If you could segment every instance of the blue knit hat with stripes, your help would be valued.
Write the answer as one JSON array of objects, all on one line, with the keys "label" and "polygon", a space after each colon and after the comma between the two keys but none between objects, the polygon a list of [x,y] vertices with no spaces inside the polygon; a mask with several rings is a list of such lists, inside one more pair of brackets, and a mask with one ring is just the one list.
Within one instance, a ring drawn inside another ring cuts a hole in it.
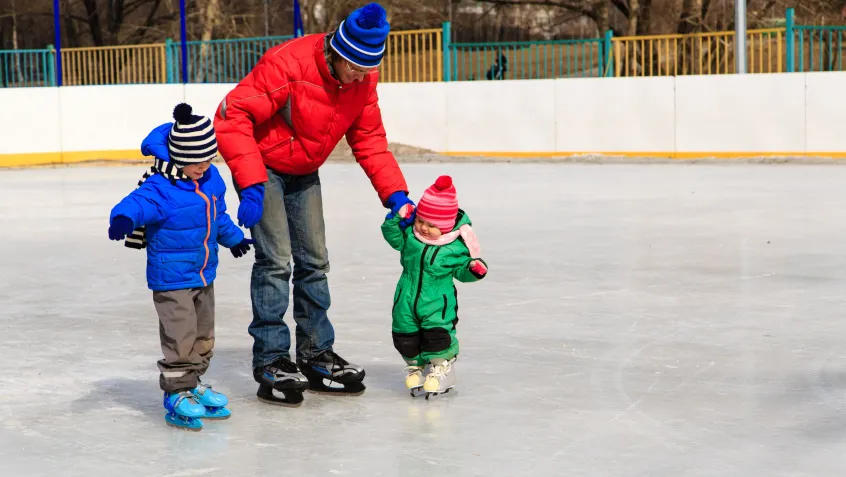
[{"label": "blue knit hat with stripes", "polygon": [[175,122],[168,136],[168,147],[170,160],[179,165],[184,165],[209,161],[216,157],[218,150],[213,123],[208,117],[194,115],[191,105],[181,103],[174,108],[173,117]]},{"label": "blue knit hat with stripes", "polygon": [[370,68],[379,66],[385,51],[385,44],[390,30],[390,26],[386,18],[386,12],[382,6],[377,3],[371,3],[352,12],[347,18],[343,20],[331,39],[330,44],[334,51],[351,63],[362,68]]}]

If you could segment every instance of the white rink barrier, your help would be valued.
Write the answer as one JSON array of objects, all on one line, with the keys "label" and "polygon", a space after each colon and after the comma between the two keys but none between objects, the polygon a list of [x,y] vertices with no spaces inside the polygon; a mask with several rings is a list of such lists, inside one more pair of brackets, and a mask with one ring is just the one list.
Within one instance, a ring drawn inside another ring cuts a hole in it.
[{"label": "white rink barrier", "polygon": [[[380,104],[389,141],[455,155],[546,157],[598,154],[602,155],[683,158],[715,157],[794,156],[846,157],[843,113],[846,109],[846,72],[578,79],[428,83],[395,83],[379,85]],[[212,116],[221,100],[234,84],[203,85],[135,85],[0,89],[0,103],[5,107],[0,124],[5,133],[0,145],[0,166],[18,166],[98,160],[141,159],[140,142],[153,127],[168,121],[174,105],[183,100],[191,103],[198,114]]]}]

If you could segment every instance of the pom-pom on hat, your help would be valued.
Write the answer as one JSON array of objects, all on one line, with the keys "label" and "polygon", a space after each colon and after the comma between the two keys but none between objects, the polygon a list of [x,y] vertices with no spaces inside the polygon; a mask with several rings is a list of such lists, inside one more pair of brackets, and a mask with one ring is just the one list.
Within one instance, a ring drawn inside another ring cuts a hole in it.
[{"label": "pom-pom on hat", "polygon": [[174,108],[173,115],[175,122],[168,136],[168,149],[171,161],[181,165],[204,162],[215,158],[218,151],[216,139],[212,121],[206,117],[194,115],[192,107],[186,103],[181,103]]},{"label": "pom-pom on hat", "polygon": [[343,20],[331,39],[330,44],[334,51],[351,63],[362,68],[373,68],[380,64],[385,51],[385,45],[390,29],[386,12],[382,6],[377,3],[371,3],[352,12],[347,18]]},{"label": "pom-pom on hat", "polygon": [[416,211],[417,216],[423,220],[434,224],[443,233],[449,233],[454,228],[458,212],[458,204],[455,187],[450,176],[440,176],[424,193],[417,206]]}]

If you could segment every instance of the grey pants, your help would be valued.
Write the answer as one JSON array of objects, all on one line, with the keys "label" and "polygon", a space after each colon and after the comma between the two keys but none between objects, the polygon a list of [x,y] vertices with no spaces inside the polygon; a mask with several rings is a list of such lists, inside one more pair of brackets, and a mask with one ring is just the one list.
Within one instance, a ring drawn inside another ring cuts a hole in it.
[{"label": "grey pants", "polygon": [[214,295],[213,284],[206,287],[153,293],[154,304],[159,317],[160,340],[164,359],[157,361],[160,372],[160,388],[166,392],[174,392],[191,389],[197,386],[199,377],[205,373],[213,356],[214,336]]}]

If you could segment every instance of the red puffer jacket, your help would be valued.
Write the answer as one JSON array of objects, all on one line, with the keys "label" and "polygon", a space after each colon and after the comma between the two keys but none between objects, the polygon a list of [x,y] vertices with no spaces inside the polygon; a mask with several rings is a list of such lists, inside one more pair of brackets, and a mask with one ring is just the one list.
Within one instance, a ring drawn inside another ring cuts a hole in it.
[{"label": "red puffer jacket", "polygon": [[376,89],[378,73],[374,72],[362,82],[342,84],[330,74],[324,51],[324,33],[291,40],[267,51],[255,67],[223,100],[215,116],[215,129],[220,153],[231,170],[236,184],[242,188],[267,181],[266,167],[283,174],[304,175],[317,171],[345,134],[357,160],[371,181],[383,204],[393,192],[409,190],[394,156],[387,149],[387,141],[379,107]]}]

